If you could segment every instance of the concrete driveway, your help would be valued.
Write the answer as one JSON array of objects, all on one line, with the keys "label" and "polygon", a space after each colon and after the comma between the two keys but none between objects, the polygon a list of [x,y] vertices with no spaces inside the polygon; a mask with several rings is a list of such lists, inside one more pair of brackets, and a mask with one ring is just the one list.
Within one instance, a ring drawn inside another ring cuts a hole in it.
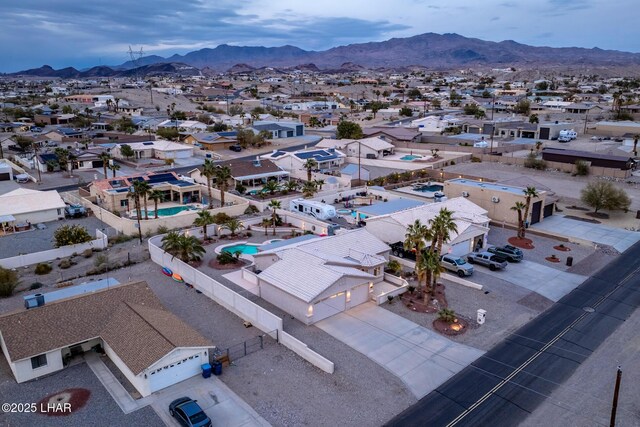
[{"label": "concrete driveway", "polygon": [[586,276],[566,272],[533,262],[524,260],[518,263],[509,263],[505,270],[492,271],[488,268],[478,267],[482,272],[493,276],[533,291],[555,302],[561,298],[587,279]]},{"label": "concrete driveway", "polygon": [[640,232],[636,232],[604,225],[591,223],[554,215],[546,218],[540,223],[531,226],[532,228],[541,230],[568,237],[572,237],[590,241],[601,244],[605,244],[613,247],[620,252],[624,251],[640,240]]},{"label": "concrete driveway", "polygon": [[319,328],[363,354],[400,378],[417,398],[425,396],[484,353],[480,350],[454,342],[434,332],[380,307],[370,302],[316,323]]}]

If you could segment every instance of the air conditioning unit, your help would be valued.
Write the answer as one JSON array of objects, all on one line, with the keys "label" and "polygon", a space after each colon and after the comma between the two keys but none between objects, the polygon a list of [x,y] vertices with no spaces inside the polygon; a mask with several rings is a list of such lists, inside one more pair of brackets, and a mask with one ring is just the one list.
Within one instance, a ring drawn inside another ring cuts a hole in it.
[{"label": "air conditioning unit", "polygon": [[469,193],[467,191],[463,191],[462,194],[463,197],[469,197]]},{"label": "air conditioning unit", "polygon": [[492,202],[494,203],[498,203],[500,201],[499,197],[495,196],[494,195],[491,199]]}]

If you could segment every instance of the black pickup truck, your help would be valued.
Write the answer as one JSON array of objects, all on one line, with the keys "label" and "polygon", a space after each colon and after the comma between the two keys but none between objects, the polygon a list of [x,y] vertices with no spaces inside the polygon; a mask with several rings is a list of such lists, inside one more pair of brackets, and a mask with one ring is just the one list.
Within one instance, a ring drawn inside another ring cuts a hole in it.
[{"label": "black pickup truck", "polygon": [[391,249],[391,254],[400,258],[404,258],[412,260],[412,261],[416,261],[416,255],[414,250],[405,250],[402,242],[398,242],[390,244]]},{"label": "black pickup truck", "polygon": [[522,250],[518,248],[511,245],[505,245],[503,246],[494,246],[487,248],[488,252],[498,255],[503,258],[510,262],[520,262],[523,258],[523,254]]}]

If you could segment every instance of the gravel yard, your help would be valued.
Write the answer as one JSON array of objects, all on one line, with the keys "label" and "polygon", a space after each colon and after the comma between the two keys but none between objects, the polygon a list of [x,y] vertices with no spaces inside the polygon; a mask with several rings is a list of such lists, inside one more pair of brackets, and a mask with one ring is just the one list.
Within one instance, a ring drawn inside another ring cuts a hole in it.
[{"label": "gravel yard", "polygon": [[88,233],[92,236],[95,236],[95,230],[109,227],[96,217],[86,217],[87,218],[67,219],[45,223],[47,228],[43,230],[33,228],[32,230],[5,235],[0,237],[0,258],[6,258],[16,256],[22,254],[31,253],[53,249],[54,245],[53,235],[58,228],[64,225],[81,225],[87,228]]},{"label": "gravel yard", "polygon": [[0,394],[2,403],[37,403],[46,396],[57,393],[69,388],[83,388],[89,390],[91,394],[88,401],[84,407],[68,416],[49,416],[41,414],[25,413],[6,413],[0,412],[0,426],[29,426],[44,425],[48,427],[101,426],[143,426],[154,427],[161,426],[162,422],[153,409],[149,406],[125,415],[90,369],[86,363],[80,363],[59,372],[34,381],[18,384],[14,380],[8,365],[4,357],[0,357]]}]

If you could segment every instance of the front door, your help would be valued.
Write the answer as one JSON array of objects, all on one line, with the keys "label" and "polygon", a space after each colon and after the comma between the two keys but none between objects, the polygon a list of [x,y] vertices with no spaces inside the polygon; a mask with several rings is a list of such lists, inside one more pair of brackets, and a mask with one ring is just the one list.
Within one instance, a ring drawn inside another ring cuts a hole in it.
[{"label": "front door", "polygon": [[531,220],[531,224],[535,224],[539,222],[542,209],[542,201],[538,201],[538,202],[533,203],[532,209]]}]

